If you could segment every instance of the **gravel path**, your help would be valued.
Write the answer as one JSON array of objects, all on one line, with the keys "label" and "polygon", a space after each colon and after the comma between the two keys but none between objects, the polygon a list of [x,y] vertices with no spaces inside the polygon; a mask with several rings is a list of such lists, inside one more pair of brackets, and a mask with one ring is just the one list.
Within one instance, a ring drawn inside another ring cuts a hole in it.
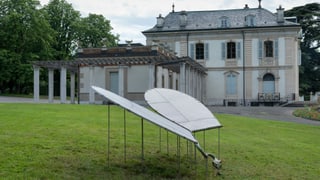
[{"label": "gravel path", "polygon": [[307,119],[296,117],[292,115],[293,111],[298,108],[288,107],[232,107],[214,106],[210,106],[209,108],[213,113],[230,114],[238,115],[248,117],[252,117],[261,119],[272,120],[291,122],[304,124],[313,125],[320,125],[320,121],[309,120]]}]

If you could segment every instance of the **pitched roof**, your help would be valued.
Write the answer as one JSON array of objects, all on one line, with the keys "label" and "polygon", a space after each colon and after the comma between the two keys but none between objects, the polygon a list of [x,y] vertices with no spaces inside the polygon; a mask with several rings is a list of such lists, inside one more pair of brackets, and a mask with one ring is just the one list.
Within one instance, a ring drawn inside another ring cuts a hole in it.
[{"label": "pitched roof", "polygon": [[[167,15],[164,19],[164,24],[160,27],[156,25],[152,28],[142,32],[145,33],[175,31],[198,30],[226,29],[239,28],[248,28],[245,20],[247,16],[253,16],[255,19],[255,25],[252,27],[263,27],[286,26],[299,26],[299,24],[291,22],[286,20],[282,23],[277,23],[277,15],[263,8],[246,8],[242,9],[221,10],[203,11],[190,11],[172,12]],[[221,28],[221,18],[228,18],[228,28]],[[181,26],[180,23],[181,15],[186,14],[186,22],[185,26]]]}]

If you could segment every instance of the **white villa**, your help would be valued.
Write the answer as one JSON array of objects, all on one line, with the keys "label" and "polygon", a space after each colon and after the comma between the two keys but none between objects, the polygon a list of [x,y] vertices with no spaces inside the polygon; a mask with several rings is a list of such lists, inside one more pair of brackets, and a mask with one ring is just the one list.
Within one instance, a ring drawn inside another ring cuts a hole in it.
[{"label": "white villa", "polygon": [[284,16],[284,8],[278,7],[276,15],[260,6],[257,8],[250,8],[246,5],[243,9],[239,9],[208,11],[190,11],[172,12],[163,18],[160,14],[157,18],[157,24],[152,28],[143,32],[147,39],[147,45],[155,44],[154,42],[160,43],[174,51],[179,57],[188,56],[204,66],[207,70],[206,85],[206,105],[244,105],[249,105],[258,102],[268,101],[273,102],[283,100],[294,101],[299,95],[299,71],[300,59],[299,36],[300,28],[299,24],[287,20]]}]

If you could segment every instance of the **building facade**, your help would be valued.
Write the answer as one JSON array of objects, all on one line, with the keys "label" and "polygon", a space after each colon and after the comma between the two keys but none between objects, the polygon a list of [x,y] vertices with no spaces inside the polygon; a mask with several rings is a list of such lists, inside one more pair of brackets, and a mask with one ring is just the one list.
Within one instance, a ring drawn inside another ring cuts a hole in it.
[{"label": "building facade", "polygon": [[300,27],[297,23],[287,20],[284,16],[284,8],[278,7],[276,15],[263,8],[250,8],[246,5],[243,9],[222,10],[214,11],[188,11],[174,12],[174,10],[165,17],[159,15],[155,26],[143,32],[146,37],[146,45],[160,44],[174,51],[178,57],[189,56],[207,69],[207,75],[204,88],[206,89],[206,105],[255,105],[261,103],[278,103],[292,101],[296,100],[299,96],[299,75],[300,55],[299,40]]}]

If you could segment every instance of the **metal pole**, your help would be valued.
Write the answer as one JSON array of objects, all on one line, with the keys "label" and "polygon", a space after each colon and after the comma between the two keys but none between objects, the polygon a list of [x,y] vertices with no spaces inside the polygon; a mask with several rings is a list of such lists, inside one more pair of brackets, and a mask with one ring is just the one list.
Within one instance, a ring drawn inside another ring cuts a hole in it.
[{"label": "metal pole", "polygon": [[205,138],[206,134],[206,131],[204,129],[203,134],[203,142],[204,146],[203,144],[203,150],[207,149],[206,148],[206,138],[205,140],[206,136]]},{"label": "metal pole", "polygon": [[110,164],[110,104],[108,104],[108,116],[107,114],[108,118],[108,130],[107,128],[108,135],[107,140],[108,138],[107,143],[108,141],[107,150],[107,154],[108,168]]},{"label": "metal pole", "polygon": [[126,164],[126,111],[124,108],[124,161]]},{"label": "metal pole", "polygon": [[169,134],[167,130],[167,155],[169,155]]},{"label": "metal pole", "polygon": [[[194,159],[195,171],[196,177],[197,175],[197,165],[196,152],[196,144],[194,144]],[[194,131],[194,136],[196,139],[196,134]]]},{"label": "metal pole", "polygon": [[218,159],[220,159],[220,128],[218,128]]},{"label": "metal pole", "polygon": [[162,137],[161,132],[161,127],[159,127],[159,149],[161,153],[161,137],[162,139],[161,135]]},{"label": "metal pole", "polygon": [[143,118],[141,118],[141,134],[142,142],[141,146],[142,150],[141,155],[143,161],[144,159],[144,127]]},{"label": "metal pole", "polygon": [[178,144],[177,142],[178,154],[178,175],[180,178],[180,174],[181,162],[180,147],[180,136],[177,136],[177,140]]}]

